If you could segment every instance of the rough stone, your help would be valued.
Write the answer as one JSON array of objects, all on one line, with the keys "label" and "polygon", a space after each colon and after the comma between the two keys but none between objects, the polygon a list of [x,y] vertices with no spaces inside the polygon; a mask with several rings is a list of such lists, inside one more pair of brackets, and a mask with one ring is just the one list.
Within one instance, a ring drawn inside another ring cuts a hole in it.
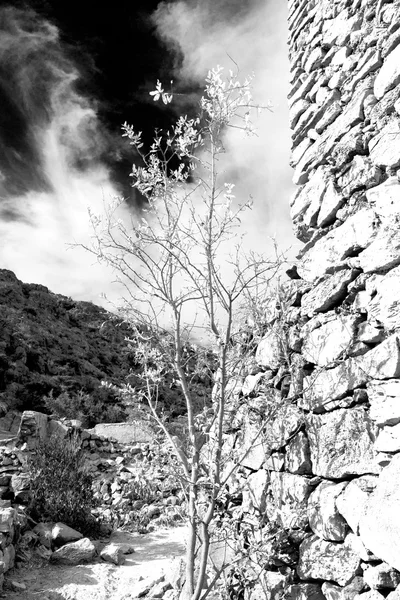
[{"label": "rough stone", "polygon": [[345,200],[341,192],[337,190],[335,184],[331,179],[327,183],[324,195],[323,195],[317,219],[317,227],[324,227],[330,224],[334,219],[338,210],[343,204]]},{"label": "rough stone", "polygon": [[391,119],[378,134],[370,140],[369,144],[370,156],[373,162],[380,167],[386,167],[395,168],[400,166],[400,126],[397,120]]},{"label": "rough stone", "polygon": [[300,553],[297,571],[300,579],[320,579],[331,580],[344,587],[348,583],[359,573],[360,559],[349,547],[342,543],[327,542],[314,535],[306,539],[300,546]]},{"label": "rough stone", "polygon": [[58,521],[53,527],[51,532],[51,536],[56,546],[61,546],[70,542],[73,542],[83,538],[82,534],[74,529]]},{"label": "rough stone", "polygon": [[244,496],[248,494],[248,499],[242,503],[245,505],[254,507],[257,510],[262,513],[265,511],[267,490],[270,480],[270,476],[267,470],[261,469],[258,471],[250,475],[247,479],[246,485],[247,489],[244,490]]},{"label": "rough stone", "polygon": [[383,97],[385,93],[395,86],[400,82],[400,48],[398,45],[391,53],[387,55],[374,83],[374,95],[379,99]]},{"label": "rough stone", "polygon": [[270,368],[273,370],[279,368],[282,361],[282,340],[278,333],[274,331],[271,331],[266,334],[258,345],[257,348],[255,357],[258,364],[264,368]]},{"label": "rough stone", "polygon": [[287,600],[326,600],[321,590],[320,585],[312,583],[301,583],[295,584],[289,586],[287,590]]},{"label": "rough stone", "polygon": [[371,590],[355,596],[353,600],[384,600],[384,596],[381,594],[376,590]]},{"label": "rough stone", "polygon": [[352,480],[348,484],[337,498],[336,501],[336,505],[339,512],[344,518],[352,530],[355,534],[359,534],[359,524],[361,516],[363,513],[370,494],[372,493],[376,486],[377,481],[377,477],[372,475],[367,475]]},{"label": "rough stone", "polygon": [[366,197],[369,204],[379,216],[383,220],[391,220],[400,214],[400,184],[398,178],[395,176],[391,176],[383,183],[373,188],[369,189],[366,193]]},{"label": "rough stone", "polygon": [[351,33],[360,29],[361,21],[360,17],[357,15],[351,17],[347,8],[340,11],[339,15],[333,19],[328,19],[323,22],[322,37],[324,45],[328,46],[332,46],[340,40],[343,44],[347,42]]},{"label": "rough stone", "polygon": [[371,589],[395,589],[400,583],[400,573],[389,565],[385,563],[374,566],[369,566],[364,572],[363,576],[366,583]]},{"label": "rough stone", "polygon": [[348,528],[347,523],[336,507],[336,499],[343,491],[347,484],[347,481],[337,484],[329,482],[322,482],[310,496],[308,502],[308,515],[310,527],[315,534],[328,541],[344,541]]},{"label": "rough stone", "polygon": [[55,563],[69,565],[75,565],[91,561],[95,555],[96,549],[92,542],[87,538],[83,538],[78,541],[66,544],[54,552],[51,556],[50,560]]},{"label": "rough stone", "polygon": [[292,438],[286,447],[285,462],[285,468],[288,472],[301,475],[312,473],[312,469],[309,444],[307,436],[301,431]]},{"label": "rough stone", "polygon": [[365,354],[344,361],[337,367],[332,369],[316,371],[311,375],[304,378],[304,387],[303,398],[298,404],[303,408],[317,410],[334,408],[332,401],[343,397],[350,391],[363,386],[369,379],[378,379],[395,378],[400,376],[400,353],[398,337],[394,334]]},{"label": "rough stone", "polygon": [[385,426],[379,430],[379,434],[376,440],[375,445],[375,450],[378,452],[400,452],[400,422],[396,425],[390,426]]},{"label": "rough stone", "polygon": [[375,380],[368,383],[367,388],[370,405],[370,415],[377,425],[382,426],[387,425],[391,426],[400,423],[400,379],[391,379],[386,381]]},{"label": "rough stone", "polygon": [[302,297],[301,306],[301,314],[311,316],[315,313],[325,312],[333,308],[340,300],[344,299],[347,292],[347,285],[356,277],[357,273],[355,270],[347,269],[343,269],[326,278],[320,282],[309,292]]},{"label": "rough stone", "polygon": [[367,247],[372,241],[376,234],[376,216],[373,210],[369,209],[361,209],[354,215],[350,217],[340,226],[334,229],[316,242],[314,246],[305,253],[298,265],[298,271],[301,277],[307,281],[312,281],[326,273],[333,265],[338,263],[356,251]]},{"label": "rough stone", "polygon": [[374,462],[375,456],[373,446],[375,435],[375,429],[368,415],[362,407],[357,407],[348,409],[340,409],[325,415],[309,415],[307,429],[314,474],[327,478],[338,479],[352,475],[362,475],[370,473],[377,473],[381,470]]},{"label": "rough stone", "polygon": [[283,403],[275,409],[265,424],[264,429],[264,441],[269,450],[278,450],[284,446],[288,441],[300,428],[304,421],[303,413],[294,404],[288,403]]},{"label": "rough stone", "polygon": [[302,351],[303,357],[308,361],[322,367],[326,366],[337,359],[348,351],[354,340],[355,327],[357,318],[353,316],[335,316],[333,319],[320,327],[315,329],[306,336],[303,342]]},{"label": "rough stone", "polygon": [[376,295],[368,304],[368,313],[369,317],[374,319],[383,325],[387,330],[391,330],[400,326],[400,267],[395,267],[390,271],[380,280]]},{"label": "rough stone", "polygon": [[381,229],[376,237],[368,247],[360,253],[356,260],[357,266],[361,268],[366,273],[372,273],[377,271],[391,268],[400,264],[400,232],[394,222],[390,227],[386,227]]},{"label": "rough stone", "polygon": [[16,520],[16,516],[17,514],[15,509],[10,507],[0,508],[0,532],[3,533],[12,534],[14,530],[14,524]]},{"label": "rough stone", "polygon": [[373,164],[371,160],[367,157],[358,155],[355,156],[348,169],[338,180],[338,185],[344,197],[348,197],[355,191],[361,188],[365,188],[367,189],[377,185],[381,179],[382,175],[380,168]]},{"label": "rough stone", "polygon": [[400,569],[400,522],[398,518],[398,509],[400,502],[400,454],[394,456],[391,462],[382,472],[377,482],[376,488],[369,497],[360,521],[360,536],[366,547],[379,558],[398,570]]},{"label": "rough stone", "polygon": [[308,479],[299,475],[277,472],[271,472],[271,481],[270,488],[274,501],[274,505],[279,507],[278,512],[278,518],[284,528],[290,529],[293,528],[304,528],[308,525],[307,508],[307,501],[313,488]]},{"label": "rough stone", "polygon": [[120,545],[114,543],[110,543],[105,546],[100,553],[100,557],[105,561],[117,565],[123,564],[125,560],[123,549]]},{"label": "rough stone", "polygon": [[354,598],[365,586],[363,578],[358,576],[351,580],[351,582],[345,586],[342,587],[337,585],[330,582],[324,582],[322,586],[322,590],[326,600],[353,600]]}]

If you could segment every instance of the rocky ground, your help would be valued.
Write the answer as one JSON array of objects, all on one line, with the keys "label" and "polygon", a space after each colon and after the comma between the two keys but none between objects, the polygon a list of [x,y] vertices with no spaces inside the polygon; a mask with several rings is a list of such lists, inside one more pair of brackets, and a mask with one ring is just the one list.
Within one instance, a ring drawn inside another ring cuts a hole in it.
[{"label": "rocky ground", "polygon": [[118,566],[103,561],[99,556],[90,563],[71,566],[50,564],[46,561],[32,560],[20,568],[11,570],[7,575],[4,590],[0,598],[11,600],[132,600],[148,589],[152,588],[151,597],[164,597],[168,582],[179,569],[180,558],[184,553],[184,545],[186,530],[183,526],[177,528],[160,530],[144,535],[115,531],[109,540],[104,540],[99,549],[107,543],[111,542],[118,545],[133,547],[134,552],[125,555],[125,562]]}]

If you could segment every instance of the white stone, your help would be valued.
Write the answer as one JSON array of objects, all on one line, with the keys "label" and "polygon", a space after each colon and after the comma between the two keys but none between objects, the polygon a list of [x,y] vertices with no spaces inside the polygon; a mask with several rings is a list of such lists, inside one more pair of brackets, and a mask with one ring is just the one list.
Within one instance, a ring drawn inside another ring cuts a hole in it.
[{"label": "white stone", "polygon": [[347,286],[354,278],[354,271],[349,269],[343,269],[327,277],[302,297],[301,304],[301,314],[311,317],[316,313],[328,311],[334,307],[346,294],[347,290]]},{"label": "white stone", "polygon": [[309,498],[307,509],[310,527],[315,534],[328,541],[343,541],[346,535],[348,528],[347,523],[336,507],[336,500],[339,495],[347,485],[347,481],[337,484],[330,482],[323,482],[313,491]]},{"label": "white stone", "polygon": [[312,222],[314,217],[316,218],[327,183],[327,173],[325,168],[319,168],[313,175],[307,183],[296,196],[293,205],[291,206],[290,213],[292,220],[294,220],[303,214],[308,213],[306,220],[308,225]]},{"label": "white stone", "polygon": [[395,589],[400,583],[400,573],[394,569],[389,565],[385,563],[378,564],[380,565],[370,566],[364,570],[363,576],[366,583],[371,589]]},{"label": "white stone", "polygon": [[323,22],[322,37],[324,45],[332,46],[336,43],[339,37],[345,43],[352,32],[358,30],[362,21],[358,15],[351,17],[349,15],[349,10],[346,8],[341,10],[338,16],[333,19],[328,19]]},{"label": "white stone", "polygon": [[400,455],[396,454],[391,462],[382,472],[378,480],[376,488],[370,496],[360,522],[360,535],[366,547],[379,558],[400,571],[400,515],[399,511],[400,501]]},{"label": "white stone", "polygon": [[380,426],[389,425],[391,426],[400,423],[400,379],[390,379],[386,381],[372,381],[367,384],[368,397],[370,404],[370,417]]},{"label": "white stone", "polygon": [[331,401],[343,397],[350,391],[362,386],[371,379],[377,379],[396,378],[400,376],[400,350],[397,336],[393,334],[376,347],[361,356],[348,359],[335,368],[326,370],[317,370],[311,375],[304,378],[304,389],[303,400],[298,404],[302,407],[315,410],[322,408]]},{"label": "white stone", "polygon": [[342,205],[344,201],[343,195],[339,192],[337,190],[333,181],[330,179],[327,183],[325,191],[323,195],[318,215],[317,222],[318,227],[324,227],[329,224],[333,221],[337,211]]},{"label": "white stone", "polygon": [[356,260],[357,263],[364,273],[371,273],[375,271],[391,268],[400,264],[400,231],[393,226],[388,228],[380,229],[376,237],[368,247],[360,253]]},{"label": "white stone", "polygon": [[312,468],[310,456],[310,451],[308,439],[304,433],[301,431],[292,438],[286,447],[285,462],[285,470],[294,474],[312,474]]},{"label": "white stone", "polygon": [[307,538],[301,543],[299,551],[299,562],[297,568],[297,573],[301,579],[319,579],[330,580],[335,582],[342,586],[348,584],[358,572],[360,563],[360,559],[351,549],[342,543],[328,542],[320,539],[316,536],[312,536]]},{"label": "white stone", "polygon": [[281,336],[276,332],[271,330],[266,334],[258,345],[257,348],[255,357],[258,364],[264,368],[269,368],[273,370],[278,369],[282,363],[283,357],[283,350]]},{"label": "white stone", "polygon": [[313,473],[329,479],[338,479],[352,475],[361,475],[380,472],[380,467],[375,464],[375,453],[373,448],[375,429],[368,415],[363,408],[358,407],[343,409],[339,409],[325,415],[309,415],[307,422],[307,432],[310,445],[311,459],[313,467]]},{"label": "white stone", "polygon": [[397,46],[385,59],[383,64],[374,82],[374,95],[379,99],[383,97],[385,93],[397,85],[400,81],[400,46]]},{"label": "white stone", "polygon": [[370,189],[366,193],[366,197],[369,204],[373,207],[375,212],[379,215],[381,219],[391,219],[396,216],[400,215],[400,183],[396,176],[391,176],[383,183]]},{"label": "white stone", "polygon": [[400,452],[400,422],[396,425],[390,426],[385,426],[380,430],[379,434],[375,443],[375,448],[377,452]]},{"label": "white stone", "polygon": [[375,488],[377,481],[377,477],[372,475],[367,475],[352,480],[337,498],[336,503],[337,509],[347,522],[355,535],[359,533],[359,523],[369,497],[369,496]]},{"label": "white stone", "polygon": [[307,511],[307,501],[313,488],[311,486],[308,479],[299,475],[279,472],[270,472],[271,481],[270,488],[274,501],[275,507],[278,507],[279,519],[284,528],[302,528],[306,527],[308,522]]},{"label": "white stone", "polygon": [[51,562],[68,565],[75,565],[91,561],[95,555],[96,549],[92,542],[86,537],[75,542],[69,543],[56,550],[51,556]]},{"label": "white stone", "polygon": [[393,119],[392,118],[376,136],[371,139],[369,143],[370,157],[375,164],[380,167],[389,167],[394,168],[400,166],[400,126],[397,120]]},{"label": "white stone", "polygon": [[314,244],[304,255],[298,265],[298,272],[301,277],[307,281],[312,281],[321,276],[330,268],[342,260],[357,248],[366,248],[372,241],[376,234],[376,216],[373,210],[369,209],[363,209],[350,217],[340,226],[334,229]]},{"label": "white stone", "polygon": [[307,361],[323,367],[334,361],[349,349],[354,339],[354,335],[356,318],[353,316],[337,316],[337,318],[314,330],[304,338],[302,349],[302,355]]},{"label": "white stone", "polygon": [[389,271],[381,280],[377,289],[377,293],[368,305],[368,311],[369,317],[374,319],[383,325],[387,330],[392,330],[400,326],[400,267],[398,266]]},{"label": "white stone", "polygon": [[270,476],[267,470],[261,469],[258,471],[250,475],[247,480],[247,491],[249,495],[249,499],[252,506],[260,512],[265,512],[266,494],[267,490],[270,480]]}]

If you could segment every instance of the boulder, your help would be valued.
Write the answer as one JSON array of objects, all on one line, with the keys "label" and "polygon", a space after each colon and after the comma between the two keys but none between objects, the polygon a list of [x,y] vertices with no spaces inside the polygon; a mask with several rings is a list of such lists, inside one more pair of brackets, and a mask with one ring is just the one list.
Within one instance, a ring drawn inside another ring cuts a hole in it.
[{"label": "boulder", "polygon": [[348,528],[347,523],[336,507],[336,499],[343,491],[347,485],[347,481],[337,484],[330,482],[323,482],[311,494],[308,501],[308,509],[307,509],[310,527],[315,534],[328,541],[344,541]]},{"label": "boulder", "polygon": [[391,462],[382,472],[377,482],[376,488],[370,495],[365,506],[365,509],[361,516],[359,528],[360,536],[365,546],[379,558],[395,569],[400,570],[400,521],[398,508],[400,504],[400,455],[396,454]]},{"label": "boulder", "polygon": [[96,552],[96,549],[93,543],[87,538],[83,538],[78,541],[66,544],[54,552],[52,554],[50,558],[51,562],[59,564],[70,565],[76,565],[88,562],[92,560]]},{"label": "boulder", "polygon": [[299,551],[299,562],[297,568],[297,572],[300,578],[304,580],[311,579],[318,579],[331,580],[343,586],[349,583],[355,576],[359,574],[360,566],[360,558],[345,544],[341,543],[329,542],[322,540],[313,534],[301,543]]},{"label": "boulder", "polygon": [[51,531],[51,536],[54,543],[58,547],[68,543],[76,541],[83,538],[82,534],[76,530],[64,524],[65,523],[57,522],[53,527]]},{"label": "boulder", "polygon": [[400,583],[400,572],[384,562],[374,566],[370,566],[364,570],[364,579],[367,585],[372,589],[395,589]]},{"label": "boulder", "polygon": [[114,543],[109,543],[102,549],[100,553],[100,557],[106,562],[118,565],[125,563],[124,550],[122,546]]},{"label": "boulder", "polygon": [[311,459],[313,467],[313,473],[329,479],[338,479],[352,475],[361,475],[380,472],[380,467],[375,464],[374,441],[374,427],[366,411],[361,406],[347,409],[339,409],[324,415],[310,415],[307,420],[306,428],[310,445]]},{"label": "boulder", "polygon": [[336,506],[339,512],[344,518],[351,528],[354,533],[358,535],[359,529],[359,524],[361,517],[364,512],[369,496],[376,487],[377,477],[372,475],[365,475],[365,476],[354,479],[348,483],[336,500]]}]

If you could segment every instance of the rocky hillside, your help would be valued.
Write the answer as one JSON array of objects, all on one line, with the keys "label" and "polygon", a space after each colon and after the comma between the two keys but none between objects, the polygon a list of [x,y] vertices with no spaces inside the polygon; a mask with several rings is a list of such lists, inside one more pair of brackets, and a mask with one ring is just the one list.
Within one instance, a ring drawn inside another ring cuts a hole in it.
[{"label": "rocky hillside", "polygon": [[[70,298],[50,292],[47,288],[42,285],[22,283],[11,271],[0,269],[0,404],[2,414],[10,409],[25,410],[55,411],[61,416],[85,418],[87,427],[99,422],[123,421],[126,415],[123,409],[118,403],[114,391],[101,387],[101,381],[106,380],[114,384],[124,382],[129,374],[133,383],[135,375],[140,371],[140,364],[136,364],[132,345],[125,340],[130,328],[117,321],[104,309],[89,302],[74,301]],[[171,414],[179,414],[183,408],[180,392],[167,380],[160,395]],[[69,414],[61,414],[57,411],[64,410]]]}]

